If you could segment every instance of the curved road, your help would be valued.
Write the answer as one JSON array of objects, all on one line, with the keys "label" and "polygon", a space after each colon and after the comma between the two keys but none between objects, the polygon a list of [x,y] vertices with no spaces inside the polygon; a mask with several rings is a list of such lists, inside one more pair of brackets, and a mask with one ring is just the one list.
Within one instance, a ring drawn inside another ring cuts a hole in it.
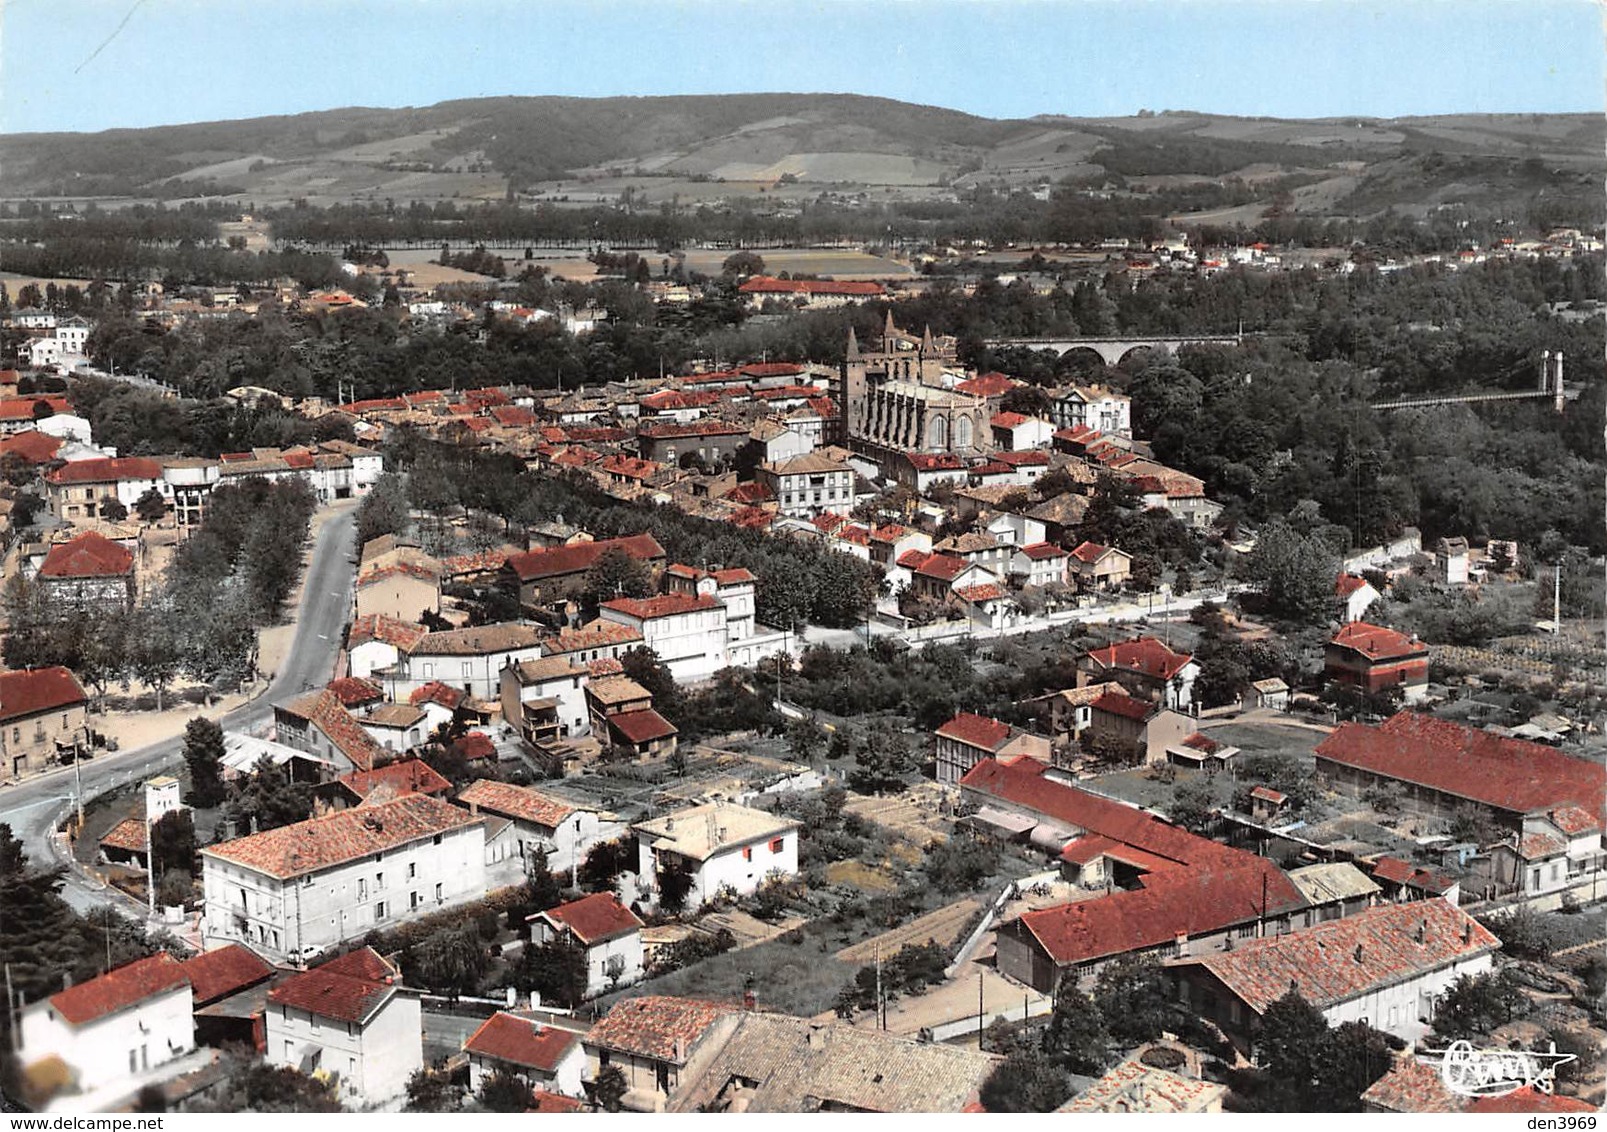
[{"label": "curved road", "polygon": [[[264,694],[220,717],[218,723],[230,730],[248,729],[272,717],[273,705],[329,680],[352,602],[355,529],[353,510],[329,517],[320,530],[306,574],[293,642],[285,661]],[[63,840],[52,835],[57,824],[75,802],[75,776],[70,766],[32,777],[0,791],[0,821],[9,824],[35,866],[72,865]],[[132,750],[99,756],[80,764],[82,787],[86,799],[180,765],[182,734]],[[70,867],[61,894],[80,913],[110,901],[133,912],[138,907],[116,890],[100,884]]]}]

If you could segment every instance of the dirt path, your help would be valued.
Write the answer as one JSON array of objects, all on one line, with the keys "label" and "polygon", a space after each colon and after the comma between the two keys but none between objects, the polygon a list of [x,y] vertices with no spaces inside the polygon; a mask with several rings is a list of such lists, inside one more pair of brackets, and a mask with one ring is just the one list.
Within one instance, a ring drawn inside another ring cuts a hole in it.
[{"label": "dirt path", "polygon": [[907,924],[837,952],[835,958],[841,961],[862,964],[874,961],[878,953],[884,958],[890,957],[906,944],[921,944],[930,939],[947,949],[959,941],[962,933],[973,923],[982,905],[976,898],[969,898],[946,906],[918,918]]}]

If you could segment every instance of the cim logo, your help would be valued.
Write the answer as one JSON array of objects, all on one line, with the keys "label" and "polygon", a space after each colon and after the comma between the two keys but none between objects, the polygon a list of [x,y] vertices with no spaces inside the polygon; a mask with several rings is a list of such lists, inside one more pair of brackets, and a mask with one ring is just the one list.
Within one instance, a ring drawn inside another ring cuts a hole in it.
[{"label": "cim logo", "polygon": [[1418,1056],[1425,1064],[1438,1065],[1445,1086],[1457,1094],[1474,1097],[1496,1097],[1505,1095],[1527,1086],[1548,1094],[1553,1092],[1556,1067],[1576,1059],[1574,1054],[1559,1054],[1553,1042],[1548,1051],[1496,1050],[1475,1050],[1468,1041],[1456,1041],[1441,1052],[1428,1051]]}]

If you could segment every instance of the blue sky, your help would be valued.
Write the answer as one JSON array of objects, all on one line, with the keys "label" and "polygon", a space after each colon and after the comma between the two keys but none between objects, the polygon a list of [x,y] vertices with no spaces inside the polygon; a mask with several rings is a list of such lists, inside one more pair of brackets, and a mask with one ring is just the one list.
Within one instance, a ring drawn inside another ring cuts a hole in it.
[{"label": "blue sky", "polygon": [[0,132],[99,129],[257,116],[348,106],[421,106],[448,99],[509,94],[632,95],[766,91],[825,91],[873,94],[1004,118],[1038,114],[1125,115],[1146,108],[1294,117],[1517,111],[1601,111],[1607,86],[1602,9],[1590,0],[864,0],[87,0],[6,0],[0,10]]}]

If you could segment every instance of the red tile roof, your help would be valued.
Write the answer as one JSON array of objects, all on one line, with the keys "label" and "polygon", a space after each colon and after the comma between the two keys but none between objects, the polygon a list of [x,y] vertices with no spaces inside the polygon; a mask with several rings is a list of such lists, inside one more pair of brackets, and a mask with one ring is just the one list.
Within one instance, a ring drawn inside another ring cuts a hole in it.
[{"label": "red tile roof", "polygon": [[66,667],[55,666],[46,668],[0,672],[0,723],[87,703],[88,697],[74,675]]},{"label": "red tile roof", "polygon": [[796,294],[868,298],[885,297],[886,291],[882,284],[872,281],[796,280],[785,280],[764,276],[756,276],[744,282],[738,289],[742,294]]},{"label": "red tile roof", "polygon": [[452,746],[465,760],[474,761],[496,757],[497,751],[492,739],[481,731],[470,731],[455,741]]},{"label": "red tile roof", "polygon": [[560,925],[569,929],[583,945],[590,946],[639,931],[644,923],[610,891],[591,895],[536,914],[556,927]]},{"label": "red tile roof", "polygon": [[102,848],[112,848],[134,853],[144,854],[147,849],[147,824],[141,817],[129,817],[118,823],[101,838],[99,843]]},{"label": "red tile roof", "polygon": [[47,554],[38,571],[40,577],[63,579],[96,578],[116,578],[132,575],[134,568],[134,554],[125,547],[94,531],[87,531],[66,542],[54,545]]},{"label": "red tile roof", "polygon": [[662,594],[647,598],[620,598],[601,603],[601,608],[616,611],[639,620],[649,620],[721,608],[721,603],[712,596],[685,594]]},{"label": "red tile roof", "polygon": [[1401,712],[1379,726],[1344,722],[1315,748],[1318,760],[1337,764],[1412,783],[1511,812],[1524,813],[1540,812],[1575,804],[1591,813],[1602,813],[1607,786],[1601,766],[1575,759],[1544,745],[1498,736],[1475,728],[1412,712]]},{"label": "red tile roof", "polygon": [[955,591],[957,596],[968,603],[978,603],[1000,599],[1006,596],[1006,589],[996,584],[986,583],[962,587]]},{"label": "red tile roof", "polygon": [[1331,639],[1331,645],[1352,650],[1359,653],[1368,660],[1387,660],[1428,655],[1427,645],[1392,629],[1358,621],[1344,625]]},{"label": "red tile roof", "polygon": [[1158,710],[1156,704],[1122,693],[1106,691],[1090,704],[1091,711],[1103,712],[1139,722],[1146,720]]},{"label": "red tile roof", "polygon": [[804,367],[796,363],[784,362],[774,363],[751,363],[741,366],[739,372],[744,375],[751,377],[771,377],[794,376],[804,373]]},{"label": "red tile roof", "polygon": [[421,794],[408,794],[384,803],[335,812],[295,824],[206,847],[201,853],[281,879],[304,875],[450,831],[479,824],[480,820],[441,800]]},{"label": "red tile roof", "polygon": [[1046,466],[1051,462],[1048,454],[1039,450],[1023,450],[994,453],[993,460],[1013,468],[1035,466]]},{"label": "red tile roof", "polygon": [[1169,680],[1193,660],[1192,656],[1173,652],[1162,642],[1152,637],[1142,637],[1090,651],[1087,656],[1101,668],[1130,671],[1155,678]]},{"label": "red tile roof", "polygon": [[936,736],[952,739],[991,752],[999,750],[1010,738],[1010,726],[994,719],[969,712],[960,712],[937,729]]},{"label": "red tile roof", "polygon": [[717,420],[704,419],[685,423],[658,423],[642,424],[638,435],[652,440],[720,436],[746,435],[748,427]]},{"label": "red tile roof", "polygon": [[429,631],[423,626],[380,615],[370,615],[354,620],[348,632],[348,647],[353,647],[369,641],[378,641],[393,645],[404,650],[411,650]]},{"label": "red tile roof", "polygon": [[584,1110],[584,1102],[578,1099],[544,1090],[537,1089],[532,1092],[532,1106],[525,1111],[541,1114],[574,1113]]},{"label": "red tile roof", "polygon": [[716,1022],[735,1011],[733,1007],[693,999],[649,995],[624,999],[619,1003],[585,1035],[584,1042],[589,1046],[675,1064],[684,1064],[688,1053]]},{"label": "red tile roof", "polygon": [[1204,869],[1169,869],[1147,873],[1141,878],[1140,887],[1066,905],[1022,914],[1018,921],[1058,965],[1064,966],[1124,954],[1173,942],[1180,934],[1192,937],[1212,933],[1260,918],[1266,897],[1266,915],[1274,916],[1302,907],[1306,902],[1292,882],[1273,863],[1245,854],[1248,863]]},{"label": "red tile roof", "polygon": [[1418,867],[1400,858],[1385,856],[1378,859],[1372,866],[1372,875],[1376,879],[1436,894],[1446,892],[1457,882],[1449,876]]},{"label": "red tile roof", "polygon": [[1208,970],[1257,1015],[1294,988],[1318,1010],[1349,1002],[1376,990],[1498,950],[1501,941],[1466,913],[1441,898],[1400,904],[1383,904],[1290,934],[1238,942],[1234,950],[1182,961],[1173,967],[1199,967]]},{"label": "red tile roof", "polygon": [[1068,552],[1060,546],[1046,542],[1039,542],[1022,547],[1020,552],[1035,561],[1043,561],[1066,557]]},{"label": "red tile roof", "polygon": [[971,565],[966,559],[946,554],[935,553],[926,557],[914,571],[918,574],[938,580],[951,582]]},{"label": "red tile roof", "polygon": [[543,643],[543,654],[550,656],[568,653],[628,645],[643,640],[642,633],[635,627],[610,621],[596,620],[578,628],[563,630],[555,637]]},{"label": "red tile roof", "polygon": [[107,483],[134,480],[162,480],[163,474],[161,466],[153,460],[139,457],[120,457],[116,458],[95,458],[67,463],[47,474],[46,481],[53,485]]},{"label": "red tile roof", "polygon": [[50,1004],[70,1025],[79,1026],[128,1008],[152,997],[190,984],[182,964],[166,952],[127,964],[50,996]]},{"label": "red tile roof", "polygon": [[905,452],[904,456],[907,462],[918,471],[963,470],[965,466],[962,458],[954,454],[930,454],[915,452]]},{"label": "red tile roof", "polygon": [[1572,837],[1599,831],[1603,827],[1599,817],[1577,806],[1566,806],[1552,810],[1548,817],[1557,828],[1567,836]]},{"label": "red tile roof", "polygon": [[276,710],[307,721],[326,737],[330,743],[350,760],[356,770],[370,770],[384,754],[384,750],[342,704],[337,696],[326,688],[276,706]]},{"label": "red tile roof", "polygon": [[0,439],[0,456],[11,455],[31,464],[44,464],[55,458],[56,454],[64,443],[62,439],[34,430],[27,430]]},{"label": "red tile roof", "polygon": [[617,730],[629,743],[639,745],[679,734],[677,729],[652,708],[616,713],[608,717],[608,723],[611,729]]},{"label": "red tile roof", "polygon": [[523,1067],[538,1069],[549,1074],[555,1072],[560,1062],[579,1040],[579,1036],[569,1031],[552,1028],[507,1012],[499,1011],[490,1017],[463,1043],[463,1052]]},{"label": "red tile roof", "polygon": [[773,500],[775,496],[768,486],[758,481],[752,481],[747,483],[741,483],[724,494],[722,498],[731,502],[746,504],[760,503]]},{"label": "red tile roof", "polygon": [[966,395],[986,397],[999,396],[1022,384],[1000,372],[991,372],[955,385],[955,391]]},{"label": "red tile roof", "polygon": [[1335,593],[1337,597],[1346,598],[1363,587],[1369,585],[1365,578],[1355,575],[1342,573],[1336,578]]},{"label": "red tile roof", "polygon": [[53,414],[66,414],[73,410],[67,397],[56,395],[25,395],[23,396],[0,399],[0,420],[13,421],[26,421],[35,419],[36,405],[42,403],[50,405]]},{"label": "red tile roof", "polygon": [[182,967],[192,986],[194,1006],[199,1008],[266,980],[274,974],[273,966],[241,944],[230,944],[215,950],[208,951],[184,961]]},{"label": "red tile roof", "polygon": [[1274,804],[1281,804],[1287,800],[1287,795],[1279,791],[1263,785],[1258,785],[1249,792],[1251,798],[1270,802]]},{"label": "red tile roof", "polygon": [[574,806],[529,788],[502,782],[480,779],[463,790],[456,799],[459,805],[483,809],[499,815],[529,822],[543,827],[555,829],[577,811]]},{"label": "red tile roof", "polygon": [[441,795],[450,789],[451,783],[423,761],[415,758],[391,764],[373,770],[351,772],[335,780],[360,799],[387,800],[407,794]]},{"label": "red tile roof", "polygon": [[464,701],[466,694],[462,689],[453,687],[438,681],[430,681],[413,690],[409,695],[409,703],[416,705],[428,702],[437,704],[454,712]]},{"label": "red tile roof", "polygon": [[1466,1111],[1472,1113],[1593,1113],[1598,1111],[1595,1106],[1580,1099],[1541,1092],[1530,1086],[1524,1086],[1514,1091],[1500,1096],[1478,1098],[1466,1107]]},{"label": "red tile roof", "polygon": [[1445,1084],[1440,1070],[1418,1059],[1414,1051],[1399,1057],[1392,1069],[1361,1094],[1364,1104],[1386,1112],[1405,1113],[1439,1112],[1446,1113],[1459,1111],[1466,1105],[1468,1098],[1452,1093]]},{"label": "red tile roof", "polygon": [[909,569],[916,570],[926,561],[929,556],[927,552],[914,548],[903,551],[897,558],[896,565]]},{"label": "red tile roof", "polygon": [[1028,422],[1031,418],[1017,412],[1002,412],[992,415],[991,422],[994,427],[1008,429],[1013,429]]},{"label": "red tile roof", "polygon": [[349,708],[383,700],[384,692],[380,685],[370,680],[348,676],[338,678],[329,682],[325,687],[335,695],[342,705]]},{"label": "red tile roof", "polygon": [[617,549],[638,560],[651,561],[665,558],[665,550],[650,533],[530,551],[509,556],[507,564],[522,582],[566,576],[585,572],[608,550]]},{"label": "red tile roof", "polygon": [[[353,1023],[364,1023],[396,993],[393,969],[370,948],[363,949],[292,977],[269,992],[270,1003],[310,1012],[324,1018]],[[357,957],[361,952],[368,952],[368,956]],[[384,976],[373,977],[383,970]]]}]

